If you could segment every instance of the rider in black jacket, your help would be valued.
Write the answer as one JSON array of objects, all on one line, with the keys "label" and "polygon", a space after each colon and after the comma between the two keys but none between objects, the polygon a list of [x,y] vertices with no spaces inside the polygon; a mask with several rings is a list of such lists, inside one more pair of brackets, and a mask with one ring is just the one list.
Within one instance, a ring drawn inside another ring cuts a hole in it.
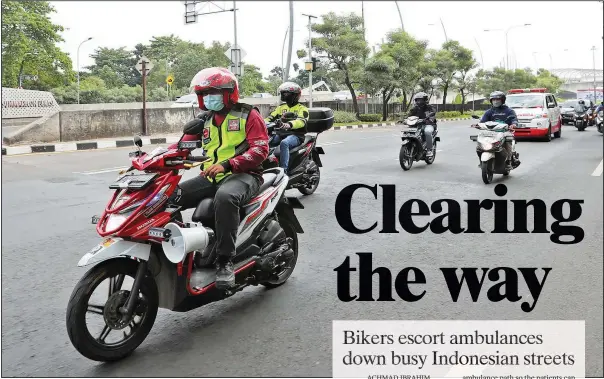
[{"label": "rider in black jacket", "polygon": [[437,126],[434,110],[432,106],[428,104],[428,95],[423,92],[419,92],[414,97],[415,106],[408,112],[408,117],[415,116],[421,119],[425,119],[424,134],[426,142],[426,148],[427,150],[426,157],[433,157],[433,133]]}]

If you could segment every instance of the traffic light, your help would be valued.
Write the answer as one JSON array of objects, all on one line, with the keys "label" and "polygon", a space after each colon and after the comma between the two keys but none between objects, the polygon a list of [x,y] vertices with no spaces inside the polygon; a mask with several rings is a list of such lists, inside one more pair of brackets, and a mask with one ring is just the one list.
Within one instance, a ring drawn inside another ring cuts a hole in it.
[{"label": "traffic light", "polygon": [[311,57],[311,61],[306,61],[305,64],[305,71],[310,72],[308,71],[312,72],[316,71],[318,59],[313,57],[312,59]]}]

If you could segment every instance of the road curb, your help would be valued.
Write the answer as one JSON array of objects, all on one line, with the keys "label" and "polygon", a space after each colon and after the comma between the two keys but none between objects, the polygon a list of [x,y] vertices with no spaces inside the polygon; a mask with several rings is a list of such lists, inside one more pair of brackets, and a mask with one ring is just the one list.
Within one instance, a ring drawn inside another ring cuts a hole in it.
[{"label": "road curb", "polygon": [[[133,139],[129,139],[121,138],[122,139],[110,140],[86,141],[75,142],[40,144],[2,147],[2,156],[20,155],[25,154],[42,153],[67,152],[89,150],[96,150],[110,148],[119,148],[123,147],[134,146]],[[397,126],[396,122],[389,122],[387,123],[380,123],[353,125],[335,126],[331,129],[335,131],[357,129],[363,129],[390,126]],[[143,145],[153,145],[169,143],[175,143],[181,138],[178,136],[170,136],[166,137],[141,137]],[[439,123],[453,121],[470,120],[466,118],[458,118],[454,119],[439,120]]]},{"label": "road curb", "polygon": [[[51,144],[37,144],[11,147],[7,146],[2,148],[2,155],[5,156],[38,153],[67,152],[73,151],[94,150],[110,148],[116,148],[134,146],[134,139],[119,139],[117,140],[107,140],[91,141],[75,142]],[[172,136],[168,137],[159,137],[155,138],[149,137],[141,137],[143,145],[153,145],[177,142],[181,138],[177,136]]]}]

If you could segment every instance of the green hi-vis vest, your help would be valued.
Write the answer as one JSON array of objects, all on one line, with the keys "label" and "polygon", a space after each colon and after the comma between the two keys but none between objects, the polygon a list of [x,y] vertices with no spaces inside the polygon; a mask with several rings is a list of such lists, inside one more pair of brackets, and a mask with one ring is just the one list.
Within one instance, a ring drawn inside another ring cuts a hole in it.
[{"label": "green hi-vis vest", "polygon": [[[214,125],[213,114],[208,119],[205,123],[202,138],[202,146],[206,155],[212,159],[205,162],[202,166],[202,170],[207,169],[211,165],[224,162],[247,151],[249,146],[246,140],[246,124],[247,118],[253,107],[247,104],[236,104],[230,111],[220,126]],[[232,173],[229,172],[217,174],[213,182],[218,183]]]}]

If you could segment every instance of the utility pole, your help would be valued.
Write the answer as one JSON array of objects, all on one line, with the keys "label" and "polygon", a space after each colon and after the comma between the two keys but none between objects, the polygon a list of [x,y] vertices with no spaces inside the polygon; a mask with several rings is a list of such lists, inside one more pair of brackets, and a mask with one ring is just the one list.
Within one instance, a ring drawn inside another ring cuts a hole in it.
[{"label": "utility pole", "polygon": [[289,33],[289,42],[287,58],[287,64],[285,68],[284,81],[289,80],[289,72],[291,64],[292,51],[293,45],[294,22],[294,15],[293,0],[290,0],[289,3],[290,20]]},{"label": "utility pole", "polygon": [[[244,54],[238,45],[237,36],[237,30],[236,1],[233,1],[233,9],[227,9],[223,8],[210,1],[186,0],[184,1],[185,9],[184,20],[186,24],[197,23],[198,16],[232,11],[234,15],[234,46],[226,52],[230,52],[230,56],[227,55],[232,62],[232,70],[236,76],[240,77],[243,73],[243,66],[240,67]],[[211,4],[220,10],[201,13],[196,11],[196,4],[203,2]]]},{"label": "utility pole", "polygon": [[[364,1],[361,1],[362,18],[362,22],[364,39],[366,42],[365,16],[364,18]],[[364,113],[367,114],[368,112],[368,93],[367,88],[363,88],[365,89],[365,97],[364,101],[365,107]],[[366,67],[366,53],[365,55],[364,53],[363,58],[364,70]],[[365,83],[362,87],[366,87],[367,83]]]},{"label": "utility pole", "polygon": [[402,15],[400,9],[400,8],[397,1],[395,1],[395,4],[397,8],[401,24],[401,28],[403,32],[405,31],[404,26]]},{"label": "utility pole", "polygon": [[147,121],[146,97],[146,76],[147,78],[146,60],[142,58],[142,78],[143,106],[143,110],[142,131],[144,136],[148,136]]},{"label": "utility pole", "polygon": [[80,43],[77,50],[77,57],[76,55],[77,65],[77,104],[80,104],[80,75],[79,58],[79,54],[80,48],[85,42],[89,41],[93,38],[91,37],[90,37]]},{"label": "utility pole", "polygon": [[308,51],[309,62],[311,62],[311,66],[309,71],[309,107],[310,109],[313,105],[312,98],[312,33],[311,24],[312,26],[311,19],[314,18],[318,18],[315,16],[307,14],[303,14],[303,15],[308,17],[309,40]]}]

